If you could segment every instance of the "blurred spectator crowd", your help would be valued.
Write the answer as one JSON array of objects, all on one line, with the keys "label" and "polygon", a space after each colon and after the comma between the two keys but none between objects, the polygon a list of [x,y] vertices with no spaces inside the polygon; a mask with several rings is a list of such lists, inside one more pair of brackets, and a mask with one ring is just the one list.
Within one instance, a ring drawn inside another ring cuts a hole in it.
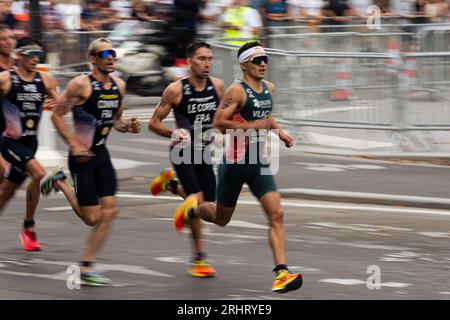
[{"label": "blurred spectator crowd", "polygon": [[[49,52],[59,52],[63,47],[71,56],[70,37],[77,34],[74,40],[79,47],[81,56],[91,40],[96,37],[105,36],[105,32],[120,29],[120,26],[135,23],[150,25],[165,35],[168,51],[175,57],[184,57],[186,45],[196,38],[221,38],[228,43],[239,45],[250,39],[263,37],[275,31],[280,32],[284,26],[310,26],[310,33],[319,30],[315,26],[354,24],[365,24],[371,12],[367,9],[372,5],[377,5],[384,23],[402,24],[445,23],[449,21],[449,10],[450,0],[48,0],[39,2],[44,41]],[[29,35],[30,16],[29,9],[29,1],[19,0],[0,0],[0,24],[5,24],[11,27],[18,38]],[[338,31],[339,26],[331,30]],[[67,58],[64,52],[62,59]]]},{"label": "blurred spectator crowd", "polygon": [[[142,21],[169,20],[175,28],[181,28],[189,32],[188,39],[198,33],[205,34],[214,29],[223,29],[223,37],[237,37],[246,38],[260,35],[264,27],[276,27],[288,25],[296,22],[308,25],[353,23],[367,20],[369,14],[367,10],[369,6],[376,5],[380,8],[382,17],[401,19],[407,23],[436,23],[449,22],[449,0],[287,0],[99,0],[49,0],[40,2],[43,31],[54,33],[62,33],[68,30],[88,31],[111,30],[120,21],[132,19]],[[0,23],[8,25],[15,30],[18,37],[28,34],[29,15],[28,8],[29,1],[0,0]]]}]

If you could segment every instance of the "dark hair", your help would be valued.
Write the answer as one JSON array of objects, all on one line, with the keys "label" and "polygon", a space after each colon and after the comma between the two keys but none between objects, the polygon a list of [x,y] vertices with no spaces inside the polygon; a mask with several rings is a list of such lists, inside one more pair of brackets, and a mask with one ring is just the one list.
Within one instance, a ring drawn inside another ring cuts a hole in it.
[{"label": "dark hair", "polygon": [[24,37],[26,38],[22,38],[17,41],[17,46],[15,47],[20,48],[26,46],[32,45],[36,45],[41,46],[41,44],[37,41],[29,37]]},{"label": "dark hair", "polygon": [[243,52],[253,47],[262,46],[260,42],[256,41],[252,41],[254,42],[248,42],[241,46],[238,51],[237,55],[238,59],[241,54]]},{"label": "dark hair", "polygon": [[201,48],[206,48],[211,50],[211,46],[207,43],[203,41],[195,41],[188,46],[187,51],[187,56],[188,58],[192,58],[197,50]]}]

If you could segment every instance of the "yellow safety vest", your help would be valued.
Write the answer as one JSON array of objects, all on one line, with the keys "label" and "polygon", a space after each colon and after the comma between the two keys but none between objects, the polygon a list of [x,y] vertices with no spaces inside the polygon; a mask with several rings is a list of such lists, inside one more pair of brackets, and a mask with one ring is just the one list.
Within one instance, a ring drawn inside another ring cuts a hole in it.
[{"label": "yellow safety vest", "polygon": [[[246,25],[247,13],[252,8],[244,6],[239,7],[233,7],[228,9],[225,13],[225,17],[224,22],[231,24],[238,27],[242,27]],[[232,39],[235,38],[239,39],[240,38],[245,38],[249,36],[240,30],[227,29],[225,28],[224,32],[223,37]],[[251,40],[227,40],[224,42],[240,46]],[[255,38],[254,34],[252,34],[251,39]]]}]

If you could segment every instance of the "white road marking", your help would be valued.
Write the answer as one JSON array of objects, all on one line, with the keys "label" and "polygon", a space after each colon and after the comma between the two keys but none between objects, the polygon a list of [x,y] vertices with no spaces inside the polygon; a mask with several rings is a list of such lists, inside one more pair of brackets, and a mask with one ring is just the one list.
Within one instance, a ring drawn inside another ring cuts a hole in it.
[{"label": "white road marking", "polygon": [[130,169],[137,168],[140,166],[147,165],[154,165],[158,163],[151,162],[135,161],[134,160],[115,158],[113,157],[111,160],[115,169],[118,170]]},{"label": "white road marking", "polygon": [[269,228],[269,227],[264,225],[260,225],[244,221],[238,220],[231,220],[228,224],[227,226],[236,227],[248,228],[259,229],[268,230]]},{"label": "white road marking", "polygon": [[394,292],[394,294],[405,295],[409,294],[407,293],[409,292],[401,291],[398,291]]},{"label": "white road marking", "polygon": [[185,256],[187,257],[155,257],[154,259],[158,261],[170,263],[186,263],[189,261],[189,257]]},{"label": "white road marking", "polygon": [[[4,263],[13,264],[21,266],[27,266],[31,265],[28,263],[20,262],[21,261],[10,260],[4,260],[0,261],[0,263]],[[3,264],[1,265],[0,266],[0,267],[4,267],[5,265]]]},{"label": "white road marking", "polygon": [[386,167],[374,165],[356,164],[345,165],[341,164],[324,163],[308,162],[293,162],[293,164],[304,165],[306,170],[322,171],[327,172],[341,172],[351,170],[374,170],[387,169]]},{"label": "white road marking", "polygon": [[418,234],[423,235],[428,237],[437,238],[450,238],[450,233],[446,232],[418,232]]},{"label": "white road marking", "polygon": [[[0,274],[12,275],[17,276],[25,277],[29,277],[45,279],[53,280],[66,281],[68,276],[66,272],[60,272],[53,274],[42,274],[34,273],[20,272],[4,270],[0,270]],[[108,286],[115,287],[121,287],[130,286],[133,284],[115,282]]]},{"label": "white road marking", "polygon": [[385,287],[398,288],[403,288],[411,286],[413,284],[403,283],[392,282],[389,282],[385,283],[381,283],[381,287]]},{"label": "white road marking", "polygon": [[325,228],[342,229],[339,231],[364,231],[368,234],[379,236],[391,236],[390,234],[384,233],[380,233],[380,231],[385,231],[382,229],[399,230],[410,230],[412,229],[399,228],[379,226],[363,224],[354,224],[346,225],[330,222],[322,222],[318,223],[307,223],[310,225],[309,228],[317,227],[322,229]]},{"label": "white road marking", "polygon": [[[134,143],[153,144],[157,145],[161,145],[169,147],[170,143],[170,139],[168,138],[164,140],[163,139],[145,138],[135,138],[133,139],[129,139],[123,140],[134,144]],[[169,151],[167,151],[167,154],[169,154]]]},{"label": "white road marking", "polygon": [[[450,216],[450,211],[434,209],[407,208],[395,208],[387,206],[371,206],[354,204],[348,205],[320,204],[301,202],[296,203],[291,200],[285,200],[287,201],[282,201],[282,205],[286,207],[292,207],[315,208],[331,209],[340,210],[346,210],[369,211],[381,212],[404,213],[426,214],[439,215]],[[245,202],[242,201],[237,203],[246,204],[260,204],[258,203],[249,201]]]},{"label": "white road marking", "polygon": [[387,262],[398,262],[402,263],[409,262],[413,261],[414,258],[416,258],[420,257],[420,255],[413,252],[407,251],[403,251],[399,252],[386,254],[382,257],[381,256],[380,261]]},{"label": "white road marking", "polygon": [[320,145],[331,146],[334,148],[339,147],[344,148],[348,148],[361,150],[365,150],[377,148],[384,148],[391,147],[392,143],[387,142],[382,142],[374,141],[359,139],[353,139],[322,134],[310,132],[308,134],[312,136],[313,140]]},{"label": "white road marking", "polygon": [[373,235],[387,237],[391,237],[391,235],[389,234],[382,233],[372,232],[368,232],[368,234]]},{"label": "white road marking", "polygon": [[[298,200],[282,200],[282,206],[286,207],[309,208],[317,208],[337,210],[349,210],[364,211],[381,212],[404,213],[424,214],[450,216],[450,211],[434,209],[406,208],[400,208],[385,206],[371,206],[355,204],[344,205],[336,204],[328,204],[316,203]],[[180,202],[183,200],[179,197],[173,196],[156,196],[150,195],[120,192],[121,193],[117,193],[117,197],[122,198],[147,199],[160,200],[171,200]],[[259,202],[255,200],[239,200],[237,204],[244,205],[255,205],[260,206]],[[45,208],[45,210],[52,211],[57,211],[72,210],[69,206],[63,207]],[[409,231],[409,229],[400,228],[396,228],[400,231]],[[319,229],[319,226],[309,226],[309,228]],[[388,227],[378,226],[381,228],[388,229]],[[396,230],[392,226],[390,230]],[[370,225],[367,225],[368,228],[373,227]],[[360,225],[361,227],[365,227],[366,225]],[[357,227],[358,223],[353,225]]]},{"label": "white road marking", "polygon": [[353,168],[365,170],[376,170],[387,169],[386,167],[374,165],[358,164],[352,164],[354,165],[349,165],[350,168]]},{"label": "white road marking", "polygon": [[414,229],[410,229],[406,228],[395,227],[380,225],[359,224],[358,224],[350,224],[353,226],[357,226],[373,228],[389,230],[398,231],[414,231]]},{"label": "white road marking", "polygon": [[375,228],[362,227],[349,225],[345,225],[332,222],[319,222],[317,223],[307,223],[310,225],[329,228],[340,229],[355,231],[365,231],[374,232],[379,230]]},{"label": "white road marking", "polygon": [[289,265],[289,269],[292,271],[300,272],[305,273],[305,272],[310,273],[318,273],[322,272],[322,270],[317,268],[310,268],[302,266],[295,266]]},{"label": "white road marking", "polygon": [[[309,208],[317,208],[339,210],[346,210],[367,211],[382,212],[405,213],[428,214],[450,216],[450,211],[445,210],[433,209],[407,208],[395,208],[387,206],[379,206],[373,205],[373,206],[354,204],[345,205],[335,204],[328,204],[316,203],[299,200],[282,200],[282,206],[288,207]],[[126,198],[149,199],[159,199],[181,201],[181,197],[169,196],[158,196],[130,193],[118,193],[117,196]],[[259,202],[255,200],[239,200],[237,204],[246,205],[256,205],[260,206]]]},{"label": "white road marking", "polygon": [[234,234],[232,233],[226,234],[214,232],[205,232],[202,234],[207,235],[214,236],[221,237],[219,236],[225,237],[243,239],[255,239],[253,240],[267,239],[267,236],[255,236],[238,234]]},{"label": "white road marking", "polygon": [[[337,284],[350,286],[348,285],[366,285],[367,283],[368,282],[357,279],[343,279],[329,278],[331,279],[326,279],[318,280],[319,282]],[[380,283],[381,287],[402,288],[411,286],[413,284],[403,283],[391,282],[387,282],[385,283]]]},{"label": "white road marking", "polygon": [[[124,118],[134,117],[138,117],[141,122],[145,121],[146,123],[152,117],[154,110],[154,109],[147,110],[133,109],[126,109],[123,114]],[[172,113],[171,113],[162,121],[173,121],[174,117]]]},{"label": "white road marking", "polygon": [[170,154],[169,151],[160,151],[141,149],[128,147],[113,145],[109,145],[108,149],[112,151],[121,152],[129,154],[138,154],[152,156],[165,158],[169,159]]},{"label": "white road marking", "polygon": [[379,259],[381,260],[379,261],[386,262],[392,262],[405,263],[413,261],[411,259],[401,258],[393,258],[387,257],[383,257]]},{"label": "white road marking", "polygon": [[326,279],[318,280],[319,282],[336,284],[345,285],[357,285],[366,284],[366,281],[364,281],[356,279],[339,279],[329,278],[331,279]]},{"label": "white road marking", "polygon": [[72,207],[68,206],[64,206],[62,207],[58,207],[44,208],[44,210],[51,211],[55,211],[53,212],[60,211],[71,211],[73,210]]},{"label": "white road marking", "polygon": [[[152,276],[165,277],[174,277],[174,276],[156,271],[145,268],[147,267],[130,265],[112,264],[96,263],[95,270],[100,272],[111,271],[119,271],[127,273],[139,274]],[[34,258],[26,261],[31,264],[43,264],[61,266],[67,267],[76,264],[75,262],[60,261],[56,261],[41,259]]]},{"label": "white road marking", "polygon": [[415,250],[415,248],[398,247],[394,246],[380,245],[362,244],[352,243],[340,242],[342,243],[337,243],[335,244],[351,247],[365,249],[384,250],[399,250],[397,251],[404,250]]},{"label": "white road marking", "polygon": [[[240,220],[231,220],[227,225],[227,226],[234,227],[242,228],[257,229],[268,230],[269,228],[268,226],[264,226],[259,224],[249,222]],[[173,219],[171,218],[152,218],[152,220],[169,221],[173,221]],[[204,229],[204,231],[206,231],[207,232],[209,230]]]}]

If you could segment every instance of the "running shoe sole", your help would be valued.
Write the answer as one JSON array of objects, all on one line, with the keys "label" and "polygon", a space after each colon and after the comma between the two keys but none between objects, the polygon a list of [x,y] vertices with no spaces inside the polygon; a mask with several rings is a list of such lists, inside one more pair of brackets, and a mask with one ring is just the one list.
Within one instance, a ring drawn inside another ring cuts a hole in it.
[{"label": "running shoe sole", "polygon": [[39,243],[38,244],[36,240],[36,242],[34,245],[30,245],[29,246],[28,241],[26,241],[24,237],[23,232],[20,233],[20,238],[21,244],[24,250],[28,252],[34,252],[41,251],[42,249]]},{"label": "running shoe sole", "polygon": [[86,277],[81,276],[80,281],[81,279],[81,285],[94,286],[112,286],[112,282],[108,279],[105,279],[108,281],[102,282],[98,282],[87,280]]},{"label": "running shoe sole", "polygon": [[181,233],[181,231],[188,220],[186,217],[187,212],[191,209],[197,208],[198,204],[198,200],[196,196],[194,195],[190,195],[192,196],[187,197],[180,206],[176,208],[174,216],[174,225],[177,231]]},{"label": "running shoe sole", "polygon": [[60,168],[59,170],[55,172],[50,174],[50,175],[41,185],[40,190],[42,194],[46,196],[50,194],[51,191],[55,189],[55,185],[57,181],[66,179],[66,175],[64,173]]},{"label": "running shoe sole", "polygon": [[302,287],[303,281],[301,273],[300,275],[299,273],[297,277],[292,279],[283,289],[272,289],[273,292],[281,293],[285,293],[290,291],[297,290]]},{"label": "running shoe sole", "polygon": [[171,169],[165,169],[156,177],[151,182],[149,190],[152,195],[157,195],[162,192],[165,191],[162,185],[168,181],[173,180],[175,177],[174,171]]}]

